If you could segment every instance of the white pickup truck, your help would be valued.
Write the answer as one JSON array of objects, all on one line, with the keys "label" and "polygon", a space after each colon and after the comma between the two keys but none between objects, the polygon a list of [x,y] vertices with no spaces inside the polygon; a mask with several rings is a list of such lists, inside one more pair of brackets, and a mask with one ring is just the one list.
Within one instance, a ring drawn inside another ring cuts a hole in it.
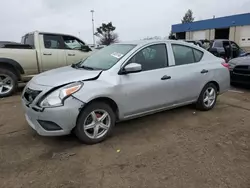
[{"label": "white pickup truck", "polygon": [[26,34],[24,37],[23,35],[21,44],[16,43],[12,44],[8,44],[1,48],[0,49],[0,98],[12,95],[15,91],[19,82],[25,82],[31,79],[35,75],[48,70],[64,66],[70,65],[76,63],[85,58],[89,56],[92,52],[91,48],[78,38],[73,36],[69,35],[54,33],[40,32],[36,31]]}]

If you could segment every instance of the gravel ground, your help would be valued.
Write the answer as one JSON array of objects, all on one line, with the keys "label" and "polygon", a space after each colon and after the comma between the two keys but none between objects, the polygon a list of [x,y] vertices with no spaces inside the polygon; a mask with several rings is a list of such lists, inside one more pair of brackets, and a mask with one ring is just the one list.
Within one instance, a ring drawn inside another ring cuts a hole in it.
[{"label": "gravel ground", "polygon": [[56,137],[40,137],[26,124],[20,103],[20,95],[0,100],[0,187],[14,188],[27,187],[41,188],[50,187],[55,188],[59,187],[72,188],[115,188],[132,187],[136,188],[147,187],[151,188],[156,187],[162,188],[166,187],[176,188],[182,187],[213,188],[217,187],[224,188],[250,188],[250,94],[249,90],[244,92],[232,91],[220,96],[217,105],[212,111],[206,112],[196,111],[193,107],[189,106],[118,124],[111,138],[100,144],[89,146],[81,144],[74,136]]}]

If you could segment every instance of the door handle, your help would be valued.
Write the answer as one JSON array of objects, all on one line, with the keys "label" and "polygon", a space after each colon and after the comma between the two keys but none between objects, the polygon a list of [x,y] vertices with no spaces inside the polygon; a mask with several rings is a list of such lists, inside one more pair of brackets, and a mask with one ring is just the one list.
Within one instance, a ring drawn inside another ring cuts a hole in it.
[{"label": "door handle", "polygon": [[68,54],[68,56],[75,56],[75,54]]},{"label": "door handle", "polygon": [[52,55],[52,53],[43,53],[43,55]]},{"label": "door handle", "polygon": [[200,73],[204,74],[210,72],[208,70],[204,69],[200,72]]},{"label": "door handle", "polygon": [[162,80],[166,80],[171,79],[171,76],[164,75],[161,79]]}]

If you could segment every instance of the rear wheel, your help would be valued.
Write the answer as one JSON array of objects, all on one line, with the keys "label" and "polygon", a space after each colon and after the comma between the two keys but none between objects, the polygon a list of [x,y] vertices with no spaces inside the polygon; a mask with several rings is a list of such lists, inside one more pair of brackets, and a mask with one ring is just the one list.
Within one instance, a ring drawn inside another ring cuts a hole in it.
[{"label": "rear wheel", "polygon": [[115,114],[112,109],[108,104],[101,102],[93,102],[87,106],[79,116],[75,130],[74,130],[76,135],[83,143],[88,144],[95,144],[101,142],[111,135],[113,128],[115,124]]},{"label": "rear wheel", "polygon": [[18,82],[17,80],[17,76],[9,70],[7,69],[0,69],[0,98],[3,97],[11,96],[16,90]]},{"label": "rear wheel", "polygon": [[216,103],[217,97],[217,87],[212,83],[210,83],[206,85],[201,92],[199,97],[196,103],[196,108],[203,111],[207,111],[213,108]]}]

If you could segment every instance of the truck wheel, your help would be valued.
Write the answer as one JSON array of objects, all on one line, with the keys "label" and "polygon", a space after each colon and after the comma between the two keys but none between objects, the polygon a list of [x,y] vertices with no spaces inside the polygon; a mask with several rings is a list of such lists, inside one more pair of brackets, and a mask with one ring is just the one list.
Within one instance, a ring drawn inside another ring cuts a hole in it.
[{"label": "truck wheel", "polygon": [[114,126],[116,118],[115,119],[115,114],[112,109],[108,104],[101,102],[93,102],[86,107],[79,116],[77,123],[77,124],[74,130],[76,135],[83,143],[88,144],[95,144],[101,142],[111,135]]},{"label": "truck wheel", "polygon": [[0,69],[0,98],[10,96],[15,92],[18,84],[17,76],[11,71],[7,69]]}]

